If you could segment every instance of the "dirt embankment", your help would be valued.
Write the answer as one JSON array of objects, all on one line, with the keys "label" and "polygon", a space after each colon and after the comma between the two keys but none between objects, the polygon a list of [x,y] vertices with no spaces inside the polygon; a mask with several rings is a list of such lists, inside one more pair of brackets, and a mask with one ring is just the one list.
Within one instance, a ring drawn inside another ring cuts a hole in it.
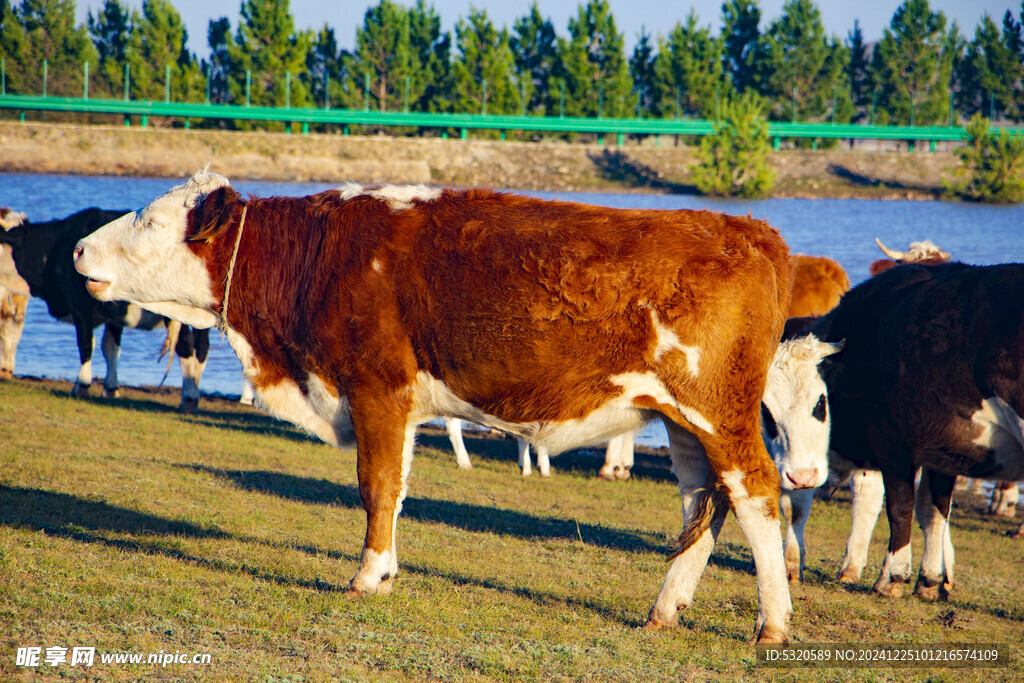
[{"label": "dirt embankment", "polygon": [[[619,147],[590,144],[507,142],[500,141],[258,133],[0,122],[0,172],[55,173],[180,178],[207,163],[227,177],[264,180],[384,183],[425,183],[434,185],[481,186],[529,190],[679,193],[695,193],[689,168],[694,162],[696,148],[677,145],[666,135],[657,146],[652,139]],[[777,151],[770,156],[777,175],[773,197],[930,199],[938,196],[956,163],[949,151],[880,152],[868,144],[855,150]]]}]

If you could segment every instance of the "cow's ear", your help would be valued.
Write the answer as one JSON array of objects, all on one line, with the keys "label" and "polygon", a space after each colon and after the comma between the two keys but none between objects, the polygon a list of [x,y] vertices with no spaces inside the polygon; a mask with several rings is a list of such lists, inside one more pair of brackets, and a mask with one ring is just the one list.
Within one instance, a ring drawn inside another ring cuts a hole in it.
[{"label": "cow's ear", "polygon": [[230,185],[216,189],[201,200],[189,213],[189,223],[186,241],[191,242],[207,242],[224,232],[230,225],[234,214],[239,205],[240,196]]}]

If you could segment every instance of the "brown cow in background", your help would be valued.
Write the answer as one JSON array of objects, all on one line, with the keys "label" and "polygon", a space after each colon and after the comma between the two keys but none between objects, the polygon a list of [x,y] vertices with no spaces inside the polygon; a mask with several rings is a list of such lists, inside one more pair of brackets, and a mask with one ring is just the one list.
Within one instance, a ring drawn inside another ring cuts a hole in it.
[{"label": "brown cow in background", "polygon": [[822,316],[836,306],[844,293],[850,289],[849,277],[840,264],[828,257],[795,254],[790,257],[793,268],[793,281],[792,298],[788,317]]}]

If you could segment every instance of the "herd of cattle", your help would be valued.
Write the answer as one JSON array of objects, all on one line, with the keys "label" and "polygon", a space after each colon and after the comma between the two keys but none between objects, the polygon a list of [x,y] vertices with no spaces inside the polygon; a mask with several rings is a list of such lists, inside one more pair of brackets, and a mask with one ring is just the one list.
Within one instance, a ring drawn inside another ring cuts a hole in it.
[{"label": "herd of cattle", "polygon": [[[911,577],[910,530],[915,509],[926,541],[915,593],[928,599],[947,596],[953,585],[953,549],[948,526],[956,476],[1011,482],[997,489],[1001,510],[1013,514],[1017,482],[1024,472],[1024,265],[966,266],[925,241],[899,253],[879,244],[890,259],[871,264],[872,277],[852,289],[843,267],[824,257],[791,255],[779,233],[762,221],[704,211],[622,210],[535,199],[495,191],[352,185],[306,197],[241,198],[225,177],[203,170],[135,213],[86,210],[63,220],[31,225],[22,214],[0,209],[0,374],[10,376],[28,294],[44,298],[53,317],[75,323],[82,365],[75,393],[89,391],[93,329],[103,322],[107,393],[117,392],[116,362],[122,328],[166,325],[183,363],[183,408],[195,407],[210,327],[220,327],[241,361],[246,381],[263,407],[331,444],[357,444],[357,475],[367,523],[362,559],[349,590],[361,594],[387,593],[399,568],[395,540],[417,424],[445,417],[459,466],[469,467],[460,419],[517,436],[523,474],[529,474],[531,444],[542,476],[550,475],[549,454],[610,439],[602,477],[628,479],[635,432],[654,417],[664,420],[683,503],[683,530],[646,626],[670,626],[691,599],[728,511],[733,510],[753,550],[759,600],[755,636],[762,641],[785,641],[791,609],[788,581],[801,577],[805,554],[803,532],[815,490],[852,481],[853,522],[840,579],[857,581],[884,497],[891,537],[875,593],[898,596]],[[779,531],[779,509],[790,519],[784,549]]]}]

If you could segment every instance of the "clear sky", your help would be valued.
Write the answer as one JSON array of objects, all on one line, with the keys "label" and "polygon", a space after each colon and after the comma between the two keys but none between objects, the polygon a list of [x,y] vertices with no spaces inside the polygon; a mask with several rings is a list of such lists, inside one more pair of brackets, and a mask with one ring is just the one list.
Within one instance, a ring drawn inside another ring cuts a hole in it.
[{"label": "clear sky", "polygon": [[[721,24],[721,0],[692,0],[688,2],[673,2],[669,0],[609,0],[619,30],[625,34],[627,49],[631,49],[642,28],[653,34],[665,34],[694,8],[702,25],[710,25],[716,33]],[[900,4],[900,0],[817,0],[826,30],[842,39],[851,29],[855,20],[859,20],[866,42],[873,42],[879,38]],[[334,28],[339,47],[354,47],[355,33],[367,8],[378,3],[361,0],[343,0],[331,3],[311,0],[292,0],[291,5],[297,28],[320,28],[326,23]],[[227,16],[236,28],[240,13],[240,0],[171,0],[184,19],[189,35],[189,49],[201,56],[207,55],[206,30],[210,19]],[[433,4],[442,20],[444,30],[448,30],[473,7],[486,10],[496,24],[510,27],[514,21],[528,12],[532,0],[433,0]],[[1008,8],[1019,16],[1022,3],[996,0],[930,0],[931,7],[944,13],[948,20],[955,20],[968,38],[973,38],[974,28],[986,11],[999,23]],[[566,35],[569,16],[575,16],[580,0],[538,0],[542,15],[551,19],[558,35]],[[783,0],[760,0],[762,15],[761,29],[780,14]],[[77,0],[78,18],[83,22],[87,11],[97,13],[104,0]],[[140,8],[143,0],[126,0],[131,8]],[[415,0],[398,0],[398,4],[413,5]]]}]

